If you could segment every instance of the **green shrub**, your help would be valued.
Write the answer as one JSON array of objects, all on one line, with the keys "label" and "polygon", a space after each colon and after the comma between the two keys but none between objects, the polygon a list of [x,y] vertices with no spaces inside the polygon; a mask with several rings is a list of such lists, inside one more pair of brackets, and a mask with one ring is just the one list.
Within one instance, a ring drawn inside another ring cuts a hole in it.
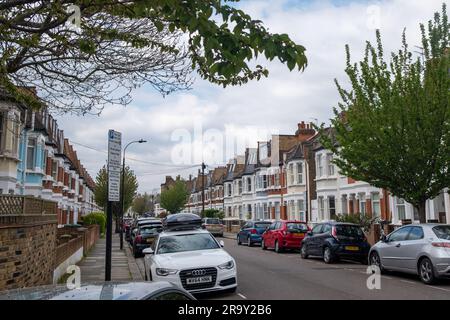
[{"label": "green shrub", "polygon": [[380,219],[377,217],[374,218],[368,215],[361,214],[357,213],[353,214],[341,215],[337,215],[336,220],[338,222],[352,223],[355,224],[360,225],[364,230],[364,231],[368,232],[373,224],[377,224]]},{"label": "green shrub", "polygon": [[100,226],[100,233],[103,234],[105,233],[106,223],[106,217],[105,213],[101,212],[93,212],[83,217],[83,223],[85,226],[97,224]]}]

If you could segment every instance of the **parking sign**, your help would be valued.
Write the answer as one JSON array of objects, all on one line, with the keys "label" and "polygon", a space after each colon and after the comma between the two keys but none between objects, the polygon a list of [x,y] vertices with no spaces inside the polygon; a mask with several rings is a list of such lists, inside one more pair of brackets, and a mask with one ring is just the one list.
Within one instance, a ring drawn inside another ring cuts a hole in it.
[{"label": "parking sign", "polygon": [[108,135],[108,201],[116,202],[120,201],[120,185],[121,163],[121,150],[122,152],[121,143],[121,133],[113,130],[109,130]]}]

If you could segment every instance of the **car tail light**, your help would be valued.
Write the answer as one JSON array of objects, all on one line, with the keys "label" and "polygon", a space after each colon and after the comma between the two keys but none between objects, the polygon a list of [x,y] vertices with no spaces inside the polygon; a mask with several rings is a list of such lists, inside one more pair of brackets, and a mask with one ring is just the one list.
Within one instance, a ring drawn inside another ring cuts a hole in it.
[{"label": "car tail light", "polygon": [[433,241],[432,246],[442,248],[450,248],[450,243],[442,242],[434,242]]},{"label": "car tail light", "polygon": [[135,239],[136,243],[141,243],[142,239],[142,237],[143,236],[139,235],[138,236],[137,235]]},{"label": "car tail light", "polygon": [[257,234],[257,230],[256,229],[252,229],[250,233],[253,234]]},{"label": "car tail light", "polygon": [[339,240],[337,234],[337,232],[336,227],[332,227],[332,234],[333,238],[335,238],[338,242]]}]

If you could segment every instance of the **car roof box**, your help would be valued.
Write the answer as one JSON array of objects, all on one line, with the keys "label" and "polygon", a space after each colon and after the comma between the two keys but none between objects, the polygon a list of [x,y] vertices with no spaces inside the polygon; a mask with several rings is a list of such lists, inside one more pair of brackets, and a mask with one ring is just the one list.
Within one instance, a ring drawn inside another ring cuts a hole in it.
[{"label": "car roof box", "polygon": [[163,219],[163,226],[164,230],[169,231],[190,230],[197,229],[201,228],[202,222],[201,218],[198,215],[189,213],[180,213],[178,214],[172,214]]}]

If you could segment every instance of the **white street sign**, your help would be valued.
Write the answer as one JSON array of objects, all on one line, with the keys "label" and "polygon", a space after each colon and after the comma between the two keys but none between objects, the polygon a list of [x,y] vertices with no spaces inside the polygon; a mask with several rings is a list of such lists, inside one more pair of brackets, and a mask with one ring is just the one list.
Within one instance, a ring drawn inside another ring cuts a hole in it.
[{"label": "white street sign", "polygon": [[121,144],[121,133],[113,130],[109,130],[108,137],[108,201],[119,202],[120,200],[120,186],[121,164],[121,153],[122,149]]}]

